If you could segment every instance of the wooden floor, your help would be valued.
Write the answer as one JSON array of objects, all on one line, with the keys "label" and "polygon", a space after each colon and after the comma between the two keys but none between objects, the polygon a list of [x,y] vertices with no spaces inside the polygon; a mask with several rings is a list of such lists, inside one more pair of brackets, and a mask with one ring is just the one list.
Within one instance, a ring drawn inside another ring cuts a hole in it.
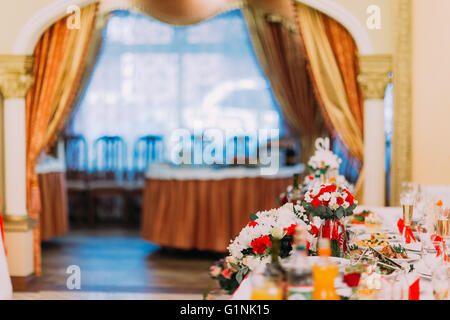
[{"label": "wooden floor", "polygon": [[[86,229],[74,231],[65,236],[43,243],[42,248],[42,276],[33,282],[28,293],[18,293],[14,296],[19,299],[36,298],[51,298],[52,294],[56,299],[63,296],[77,298],[129,298],[133,299],[146,298],[154,299],[161,298],[201,298],[201,294],[210,282],[208,271],[211,264],[224,254],[190,251],[179,251],[171,249],[162,249],[141,239],[137,230],[128,230],[113,228],[103,228],[101,229]],[[66,269],[71,265],[78,265],[81,270],[81,290],[68,290],[66,283],[68,276]]]}]

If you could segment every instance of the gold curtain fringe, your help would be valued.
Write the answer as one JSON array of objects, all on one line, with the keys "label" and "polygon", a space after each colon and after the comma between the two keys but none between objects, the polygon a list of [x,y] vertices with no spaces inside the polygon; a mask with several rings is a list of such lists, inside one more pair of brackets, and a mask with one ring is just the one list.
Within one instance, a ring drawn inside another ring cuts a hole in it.
[{"label": "gold curtain fringe", "polygon": [[266,14],[265,17],[268,22],[273,23],[279,23],[285,27],[288,30],[294,33],[299,31],[299,29],[296,23],[290,19],[278,14]]},{"label": "gold curtain fringe", "polygon": [[178,21],[172,21],[157,13],[155,9],[151,5],[147,5],[141,0],[107,0],[105,1],[100,1],[99,10],[99,15],[107,15],[116,10],[128,10],[144,14],[161,22],[177,26],[184,26],[196,24],[214,17],[223,13],[246,7],[247,1],[243,0],[233,0],[227,1],[224,5],[217,8],[207,15],[193,18],[189,22],[181,23]]}]

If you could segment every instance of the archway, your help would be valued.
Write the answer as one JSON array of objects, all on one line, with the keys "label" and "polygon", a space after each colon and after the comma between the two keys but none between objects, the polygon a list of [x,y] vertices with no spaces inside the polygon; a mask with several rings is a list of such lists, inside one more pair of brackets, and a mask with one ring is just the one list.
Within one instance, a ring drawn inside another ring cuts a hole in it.
[{"label": "archway", "polygon": [[[68,8],[75,5],[81,7],[91,3],[97,2],[97,0],[57,0],[38,11],[30,18],[20,31],[13,48],[13,54],[22,55],[31,55],[39,38],[47,28],[60,18],[67,14]],[[343,6],[332,0],[296,0],[320,11],[332,17],[346,27],[355,40],[361,54],[369,55],[374,53],[373,46],[367,28],[350,12]]]}]

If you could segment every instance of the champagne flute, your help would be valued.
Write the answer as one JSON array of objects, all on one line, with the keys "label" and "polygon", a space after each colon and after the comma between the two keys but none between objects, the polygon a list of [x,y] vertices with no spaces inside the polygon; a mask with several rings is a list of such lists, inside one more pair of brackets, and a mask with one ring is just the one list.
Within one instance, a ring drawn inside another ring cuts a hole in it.
[{"label": "champagne flute", "polygon": [[441,208],[439,211],[439,216],[437,222],[437,233],[440,237],[445,238],[447,238],[449,234],[449,212],[447,208]]},{"label": "champagne flute", "polygon": [[414,197],[412,193],[405,193],[401,195],[401,197],[400,201],[402,206],[403,212],[403,218],[405,225],[409,226],[412,222],[413,218],[413,213],[415,201]]},{"label": "champagne flute", "polygon": [[440,237],[444,238],[448,237],[449,233],[449,221],[447,217],[441,217],[443,216],[439,217],[438,222],[437,228],[438,234]]}]

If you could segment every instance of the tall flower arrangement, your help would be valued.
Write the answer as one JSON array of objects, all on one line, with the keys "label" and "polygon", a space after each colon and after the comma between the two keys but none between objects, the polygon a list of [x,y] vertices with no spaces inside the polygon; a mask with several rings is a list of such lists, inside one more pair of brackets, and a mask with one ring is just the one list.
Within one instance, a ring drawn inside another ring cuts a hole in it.
[{"label": "tall flower arrangement", "polygon": [[341,252],[346,251],[347,243],[344,224],[342,220],[343,218],[351,215],[358,204],[349,190],[332,184],[328,184],[308,190],[306,193],[302,205],[306,213],[316,220],[319,224],[316,235],[319,238],[327,238],[331,240],[332,252],[333,256],[339,257]]}]

